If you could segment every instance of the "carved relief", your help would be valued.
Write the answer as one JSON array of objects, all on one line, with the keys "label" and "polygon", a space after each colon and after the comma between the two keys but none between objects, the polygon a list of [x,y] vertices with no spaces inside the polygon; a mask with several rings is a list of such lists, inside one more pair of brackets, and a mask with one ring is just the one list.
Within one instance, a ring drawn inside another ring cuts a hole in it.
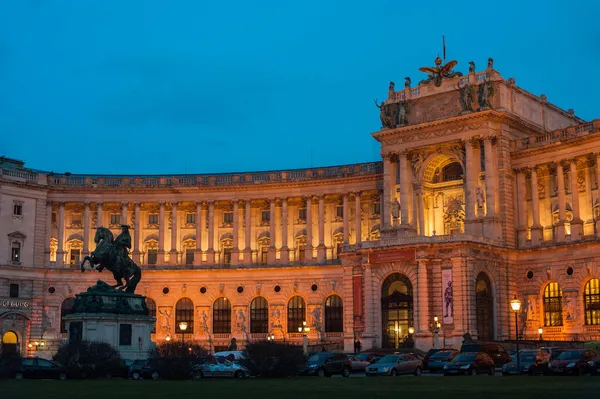
[{"label": "carved relief", "polygon": [[427,132],[423,132],[417,133],[410,135],[404,135],[401,137],[392,138],[382,141],[386,145],[392,145],[396,144],[412,142],[416,140],[423,140],[432,137],[438,137],[447,136],[455,134],[462,132],[466,130],[471,130],[478,129],[483,125],[480,123],[474,123],[472,124],[466,124],[438,130]]},{"label": "carved relief", "polygon": [[281,305],[272,305],[271,308],[272,308],[271,313],[271,328],[276,329],[280,329],[282,328],[281,317],[282,319],[283,306]]}]

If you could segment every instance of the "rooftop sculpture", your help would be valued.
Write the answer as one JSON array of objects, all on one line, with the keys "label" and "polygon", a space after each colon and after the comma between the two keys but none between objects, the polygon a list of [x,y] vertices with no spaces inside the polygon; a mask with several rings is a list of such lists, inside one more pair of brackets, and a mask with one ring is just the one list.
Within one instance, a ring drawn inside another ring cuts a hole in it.
[{"label": "rooftop sculpture", "polygon": [[462,73],[458,72],[453,72],[452,69],[456,66],[458,62],[453,60],[443,65],[442,66],[443,60],[438,56],[435,60],[435,67],[422,67],[418,69],[421,71],[429,74],[428,79],[427,79],[419,83],[426,84],[434,81],[434,86],[440,86],[443,78],[449,78],[457,76],[462,76]]}]

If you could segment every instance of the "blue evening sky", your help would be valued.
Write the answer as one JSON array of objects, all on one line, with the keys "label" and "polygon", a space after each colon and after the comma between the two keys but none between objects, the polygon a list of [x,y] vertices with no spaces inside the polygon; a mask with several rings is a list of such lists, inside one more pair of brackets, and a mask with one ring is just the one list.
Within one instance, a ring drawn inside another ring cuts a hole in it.
[{"label": "blue evening sky", "polygon": [[495,67],[505,78],[514,77],[518,85],[566,109],[574,108],[577,115],[587,120],[600,116],[598,104],[600,52],[599,1],[484,1],[472,2],[375,0],[365,1],[285,1],[31,0],[1,0],[0,5],[0,154],[26,161],[28,167],[71,173],[202,173],[282,169],[364,162],[379,160],[379,146],[369,134],[380,126],[373,98],[384,99],[390,79],[402,87],[405,75],[415,83],[425,77],[417,68],[430,65],[441,50],[441,34],[446,35],[448,58],[458,60],[458,70],[465,72],[471,59],[481,71],[490,55],[495,61]]}]

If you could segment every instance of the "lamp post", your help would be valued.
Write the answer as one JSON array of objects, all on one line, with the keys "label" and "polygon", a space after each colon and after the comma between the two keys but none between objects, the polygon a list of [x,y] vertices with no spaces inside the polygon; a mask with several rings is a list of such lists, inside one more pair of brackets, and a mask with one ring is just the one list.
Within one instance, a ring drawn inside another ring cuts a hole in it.
[{"label": "lamp post", "polygon": [[298,331],[303,334],[303,352],[306,357],[308,354],[308,338],[307,334],[310,330],[310,328],[306,325],[306,321],[302,321],[302,326],[298,327]]},{"label": "lamp post", "polygon": [[185,347],[184,338],[185,331],[187,330],[188,324],[187,322],[183,322],[183,321],[179,323],[179,327],[182,335],[182,348],[184,348]]},{"label": "lamp post", "polygon": [[171,336],[170,335],[166,335],[168,336],[164,339],[168,342],[172,341],[171,340]]},{"label": "lamp post", "polygon": [[268,334],[267,336],[267,340],[271,342],[274,342],[275,338],[275,335],[271,333],[272,334]]},{"label": "lamp post", "polygon": [[539,336],[539,340],[542,341],[543,341],[543,329],[544,328],[540,327],[538,329]]},{"label": "lamp post", "polygon": [[433,323],[429,325],[432,327],[434,335],[434,341],[433,346],[434,350],[437,347],[439,336],[438,336],[440,328],[441,328],[441,324],[439,320],[438,316],[434,316],[433,321]]},{"label": "lamp post", "polygon": [[408,338],[408,346],[412,348],[413,346],[414,348],[414,340],[413,336],[415,329],[414,331],[414,326],[413,328],[412,326],[408,328],[409,337]]},{"label": "lamp post", "polygon": [[516,352],[517,362],[517,370],[520,370],[520,364],[519,347],[519,343],[518,320],[518,313],[520,312],[521,306],[521,302],[515,295],[514,298],[510,303],[512,310],[515,314],[515,328],[516,344],[517,354]]},{"label": "lamp post", "polygon": [[29,348],[33,350],[35,346],[35,350],[38,350],[40,347],[43,348],[45,344],[44,341],[33,341],[35,342],[30,342],[28,345]]}]

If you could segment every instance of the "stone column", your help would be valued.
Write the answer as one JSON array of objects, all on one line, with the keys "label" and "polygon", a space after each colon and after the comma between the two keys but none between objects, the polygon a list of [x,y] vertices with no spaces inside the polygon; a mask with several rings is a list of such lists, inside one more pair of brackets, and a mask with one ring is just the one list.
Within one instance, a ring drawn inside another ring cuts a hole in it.
[{"label": "stone column", "polygon": [[348,193],[344,193],[343,196],[343,243],[345,244],[349,244],[349,210],[348,197]]},{"label": "stone column", "polygon": [[[537,171],[536,167],[531,168],[531,181],[532,203],[532,214],[531,239],[532,245],[539,245],[543,240],[543,227],[540,223],[539,200],[538,184]],[[525,225],[527,222],[525,219]],[[522,194],[525,196],[525,193]]]},{"label": "stone column", "polygon": [[245,241],[244,256],[243,254],[244,260],[244,264],[249,265],[253,264],[252,263],[251,236],[252,227],[251,212],[251,200],[247,199],[245,203]]},{"label": "stone column", "polygon": [[236,266],[239,262],[239,202],[237,199],[233,201],[233,208],[232,237],[233,245],[231,255],[231,264]]},{"label": "stone column", "polygon": [[361,193],[356,191],[355,196],[355,245],[360,245],[362,240],[362,231],[361,198]]},{"label": "stone column", "polygon": [[583,236],[583,222],[580,216],[579,195],[579,190],[577,170],[577,161],[574,159],[570,161],[571,186],[572,206],[573,218],[570,223],[571,229],[571,240],[580,240]]},{"label": "stone column", "polygon": [[390,177],[391,169],[396,166],[392,162],[392,154],[384,154],[383,157],[383,193],[381,197],[382,204],[381,211],[381,215],[383,223],[381,227],[383,229],[391,227],[391,200],[393,199],[392,194],[392,187]]},{"label": "stone column", "polygon": [[202,213],[202,202],[198,201],[196,204],[196,209],[195,232],[195,240],[196,246],[194,256],[194,265],[198,266],[202,264],[202,240],[204,221]]},{"label": "stone column", "polygon": [[46,201],[46,235],[45,252],[45,256],[46,262],[50,262],[50,257],[51,251],[50,244],[52,237],[52,216],[53,212],[52,205],[52,201]]},{"label": "stone column", "polygon": [[[452,268],[452,277],[453,309],[453,321],[454,325],[453,338],[454,345],[461,346],[469,315],[465,301],[466,297],[465,296],[465,282],[463,270],[466,266],[463,261],[463,258],[456,257],[451,258]],[[443,317],[439,320],[443,322]],[[487,171],[487,164],[486,166],[486,173]]]},{"label": "stone column", "polygon": [[84,233],[83,242],[83,251],[82,253],[83,257],[89,256],[90,226],[90,203],[86,201],[84,203],[83,226]]},{"label": "stone column", "polygon": [[283,265],[289,263],[289,259],[288,236],[289,233],[288,228],[288,198],[282,198],[281,222],[282,226],[281,228],[282,232],[281,242],[282,246],[280,250],[280,261]]},{"label": "stone column", "polygon": [[566,198],[564,178],[564,172],[562,162],[564,161],[558,161],[556,169],[557,177],[558,193],[559,215],[559,220],[556,226],[556,235],[555,240],[564,241],[566,233],[564,224],[566,220]]},{"label": "stone column", "polygon": [[134,224],[134,241],[133,245],[134,249],[132,253],[132,259],[138,266],[141,261],[141,250],[142,246],[141,239],[141,221],[140,208],[141,204],[137,201],[134,205],[134,215],[135,219]]},{"label": "stone column", "polygon": [[275,213],[276,207],[276,200],[272,197],[269,201],[269,232],[270,244],[267,255],[267,264],[274,264],[276,260],[276,211]]},{"label": "stone column", "polygon": [[312,197],[307,195],[306,200],[306,210],[307,208],[306,217],[306,227],[307,243],[305,253],[305,260],[311,261],[313,257],[313,244],[312,239],[313,241],[312,232]]},{"label": "stone column", "polygon": [[122,202],[121,205],[121,225],[127,225],[128,223],[128,202]]},{"label": "stone column", "polygon": [[64,262],[65,253],[64,248],[64,233],[65,225],[64,216],[65,218],[64,211],[64,202],[59,202],[58,223],[58,246],[56,256],[56,264],[62,267],[65,263]]},{"label": "stone column", "polygon": [[496,216],[495,191],[496,191],[495,176],[495,164],[494,160],[495,156],[494,147],[495,136],[490,136],[485,138],[484,143],[485,164],[486,172],[485,170],[486,198],[486,216],[491,217]]},{"label": "stone column", "polygon": [[95,227],[102,227],[103,225],[103,203],[101,202],[97,202],[97,226]]},{"label": "stone column", "polygon": [[404,229],[409,227],[409,221],[410,209],[409,205],[410,199],[410,186],[412,183],[410,177],[406,151],[399,155],[400,175],[400,189],[401,225]]},{"label": "stone column", "polygon": [[157,265],[165,265],[165,203],[160,201],[159,206],[159,235],[157,257]]},{"label": "stone column", "polygon": [[326,259],[326,252],[324,227],[325,223],[324,199],[324,195],[319,195],[318,198],[318,226],[319,244],[317,248],[317,256],[318,262],[324,262]]},{"label": "stone column", "polygon": [[417,278],[417,319],[417,324],[415,328],[417,334],[428,335],[429,331],[429,289],[427,271],[427,259],[418,259]]},{"label": "stone column", "polygon": [[474,160],[473,139],[464,140],[465,152],[465,224],[465,233],[470,234],[474,234],[473,222],[475,218],[476,189],[478,172],[474,165]]},{"label": "stone column", "polygon": [[526,184],[525,169],[515,169],[516,177],[516,193],[518,212],[517,230],[518,242],[519,247],[523,247],[526,243],[527,239],[528,226],[527,213],[526,188]]},{"label": "stone column", "polygon": [[416,197],[417,201],[416,206],[418,216],[419,226],[419,235],[421,236],[425,236],[425,219],[424,194],[421,192],[417,192]]},{"label": "stone column", "polygon": [[169,253],[169,263],[172,265],[178,265],[178,252],[177,247],[178,247],[177,243],[178,239],[177,237],[178,229],[178,215],[177,211],[178,203],[176,202],[172,202],[171,217],[172,221],[171,226],[171,249]]},{"label": "stone column", "polygon": [[208,218],[208,240],[207,259],[207,263],[211,265],[215,263],[214,237],[214,201],[209,201],[208,210],[209,213]]}]

